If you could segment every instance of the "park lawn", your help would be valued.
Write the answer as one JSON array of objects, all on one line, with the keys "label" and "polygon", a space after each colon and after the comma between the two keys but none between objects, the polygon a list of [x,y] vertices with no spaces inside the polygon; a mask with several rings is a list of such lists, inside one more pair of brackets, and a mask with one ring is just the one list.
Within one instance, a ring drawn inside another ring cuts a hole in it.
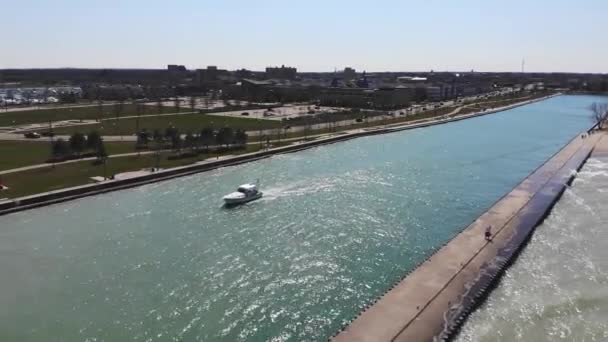
[{"label": "park lawn", "polygon": [[135,148],[135,142],[129,141],[122,142],[118,142],[112,141],[114,142],[104,142],[104,145],[106,149],[107,154],[109,155],[120,154],[131,153],[138,152]]},{"label": "park lawn", "polygon": [[[10,188],[0,193],[0,197],[13,198],[75,186],[82,185],[95,182],[90,177],[104,175],[104,165],[95,165],[91,160],[71,163],[59,164],[42,168],[6,174],[1,176],[3,183]],[[156,166],[156,157],[153,153],[148,155],[108,158],[106,165],[106,173],[108,177],[114,174],[130,171],[135,171]],[[171,160],[166,158],[172,153],[165,152],[161,154],[159,167],[166,168],[186,165],[209,158],[215,158],[218,154],[212,153],[207,155],[203,154],[190,158]],[[260,145],[247,145],[246,149],[226,152],[223,154],[235,155],[252,152],[259,150]]]},{"label": "park lawn", "polygon": [[[43,163],[50,158],[51,150],[50,143],[41,141],[0,141],[0,171]],[[135,152],[134,142],[105,142],[106,152],[111,155]]]},{"label": "park lawn", "polygon": [[[163,132],[168,127],[173,126],[183,133],[190,131],[194,133],[199,132],[203,127],[212,126],[216,128],[227,127],[238,129],[253,130],[275,128],[281,126],[281,122],[274,120],[255,119],[202,114],[191,114],[145,117],[139,118],[139,128],[151,131],[158,129]],[[127,119],[113,120],[106,120],[99,124],[85,125],[69,127],[63,127],[54,129],[55,134],[72,134],[76,132],[84,133],[93,130],[98,130],[101,135],[135,135],[138,126],[136,117]]]},{"label": "park lawn", "polygon": [[0,141],[0,170],[4,170],[42,163],[50,157],[51,148],[50,143],[46,142],[16,141]]},{"label": "park lawn", "polygon": [[[73,120],[91,120],[111,118],[115,117],[114,105],[103,105],[100,110],[100,106],[92,105],[94,106],[63,108],[41,109],[24,111],[4,112],[0,111],[0,126],[7,126],[28,124],[37,123],[47,123],[50,121]],[[124,104],[120,116],[133,116],[137,115],[136,104]],[[159,114],[158,108],[153,105],[142,105],[143,111],[142,116]],[[167,113],[178,112],[174,107],[164,107],[162,112]],[[191,108],[180,108],[180,112],[190,112]]]}]

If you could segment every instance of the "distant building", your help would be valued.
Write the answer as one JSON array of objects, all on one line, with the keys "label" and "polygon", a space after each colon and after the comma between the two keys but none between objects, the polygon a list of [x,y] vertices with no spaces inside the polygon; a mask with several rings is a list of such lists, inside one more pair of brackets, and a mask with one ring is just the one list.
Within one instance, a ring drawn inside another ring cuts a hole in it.
[{"label": "distant building", "polygon": [[83,96],[88,99],[93,100],[121,100],[141,98],[145,97],[145,91],[140,85],[118,84],[88,84],[83,87]]},{"label": "distant building", "polygon": [[167,66],[167,70],[170,72],[183,72],[187,71],[187,70],[184,65],[180,65],[170,64]]},{"label": "distant building", "polygon": [[252,71],[245,69],[240,69],[235,71],[235,75],[239,78],[252,78],[254,75]]},{"label": "distant building", "polygon": [[350,107],[363,108],[367,108],[371,107],[373,103],[371,95],[372,91],[367,89],[357,88],[324,88],[321,92],[319,99],[321,105]]},{"label": "distant building", "polygon": [[407,87],[382,87],[377,89],[353,88],[326,88],[322,90],[319,99],[322,105],[360,108],[393,109],[407,107],[413,101],[415,94],[415,89]]},{"label": "distant building", "polygon": [[196,72],[196,77],[199,83],[207,81],[216,81],[218,78],[218,68],[215,66],[209,66],[205,69],[197,69]]},{"label": "distant building", "polygon": [[356,81],[356,86],[359,88],[369,88],[370,84],[366,76],[364,74],[364,76]]},{"label": "distant building", "polygon": [[223,91],[230,97],[256,102],[283,102],[306,101],[311,101],[318,98],[319,92],[319,87],[313,85],[289,84],[283,84],[274,80],[262,80],[243,79],[235,85],[223,87]]},{"label": "distant building", "polygon": [[345,82],[351,81],[355,79],[357,76],[355,69],[348,67],[347,66],[344,70],[343,74],[343,78]]},{"label": "distant building", "polygon": [[442,88],[438,86],[429,86],[427,87],[426,88],[426,96],[428,100],[435,101],[442,100],[443,98]]},{"label": "distant building", "polygon": [[426,77],[408,76],[400,76],[398,77],[397,78],[397,83],[404,84],[416,84],[428,82]]},{"label": "distant building", "polygon": [[221,77],[228,75],[230,73],[226,70],[220,69],[216,66],[209,66],[205,69],[196,69],[196,82],[200,85],[215,83],[219,81]]},{"label": "distant building", "polygon": [[296,79],[297,73],[297,69],[292,67],[286,67],[283,65],[280,67],[267,67],[266,70],[266,78],[269,79],[285,79],[292,80]]},{"label": "distant building", "polygon": [[406,87],[384,87],[377,89],[372,93],[373,103],[373,107],[377,109],[395,109],[399,108],[408,107],[413,100],[415,95],[415,91],[414,88]]}]

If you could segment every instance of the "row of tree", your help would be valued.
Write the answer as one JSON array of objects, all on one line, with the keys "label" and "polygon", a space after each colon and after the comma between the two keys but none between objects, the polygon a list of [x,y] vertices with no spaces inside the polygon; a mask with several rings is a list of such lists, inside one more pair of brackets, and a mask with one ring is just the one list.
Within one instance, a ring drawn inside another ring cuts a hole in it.
[{"label": "row of tree", "polygon": [[204,147],[207,151],[212,146],[223,148],[242,147],[246,145],[248,138],[246,131],[239,129],[235,130],[229,127],[225,127],[215,130],[211,127],[205,127],[199,133],[194,133],[190,131],[183,136],[176,127],[167,127],[163,133],[159,128],[151,132],[146,129],[141,130],[137,135],[137,147],[150,148],[149,144],[153,141],[160,147],[165,146],[168,142],[173,150],[180,150],[183,148],[188,148],[192,150],[197,150]]},{"label": "row of tree", "polygon": [[79,157],[86,152],[91,152],[101,159],[106,157],[107,155],[101,135],[97,131],[93,131],[86,135],[79,133],[75,133],[71,135],[68,141],[60,138],[52,142],[52,157],[55,159],[60,159],[72,156]]}]

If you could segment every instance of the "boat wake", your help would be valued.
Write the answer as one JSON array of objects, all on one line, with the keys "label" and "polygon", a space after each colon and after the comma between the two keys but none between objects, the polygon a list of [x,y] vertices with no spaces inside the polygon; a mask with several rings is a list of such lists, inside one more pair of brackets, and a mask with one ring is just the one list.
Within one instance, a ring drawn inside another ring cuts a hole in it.
[{"label": "boat wake", "polygon": [[337,186],[337,182],[333,179],[329,178],[324,178],[311,181],[304,181],[267,188],[263,188],[264,194],[263,201],[272,201],[280,198],[307,195],[320,192],[333,190]]}]

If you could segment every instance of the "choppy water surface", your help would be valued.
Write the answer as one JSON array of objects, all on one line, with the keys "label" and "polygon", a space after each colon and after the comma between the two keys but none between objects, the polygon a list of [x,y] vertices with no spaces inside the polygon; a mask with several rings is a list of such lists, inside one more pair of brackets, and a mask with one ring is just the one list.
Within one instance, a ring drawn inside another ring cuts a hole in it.
[{"label": "choppy water surface", "polygon": [[[0,217],[0,341],[120,341],[220,341],[253,340],[292,341],[325,339],[359,311],[360,307],[384,292],[392,283],[462,229],[590,123],[585,108],[598,98],[564,96],[497,114],[434,127],[358,139],[160,183]],[[239,184],[260,178],[265,198],[233,210],[220,209],[221,197]]]},{"label": "choppy water surface", "polygon": [[572,187],[566,191],[546,221],[536,229],[531,241],[512,268],[508,270],[500,284],[481,308],[473,314],[463,329],[458,341],[608,341],[608,212],[605,207],[608,200],[608,158],[602,159],[590,159],[578,175]]}]

